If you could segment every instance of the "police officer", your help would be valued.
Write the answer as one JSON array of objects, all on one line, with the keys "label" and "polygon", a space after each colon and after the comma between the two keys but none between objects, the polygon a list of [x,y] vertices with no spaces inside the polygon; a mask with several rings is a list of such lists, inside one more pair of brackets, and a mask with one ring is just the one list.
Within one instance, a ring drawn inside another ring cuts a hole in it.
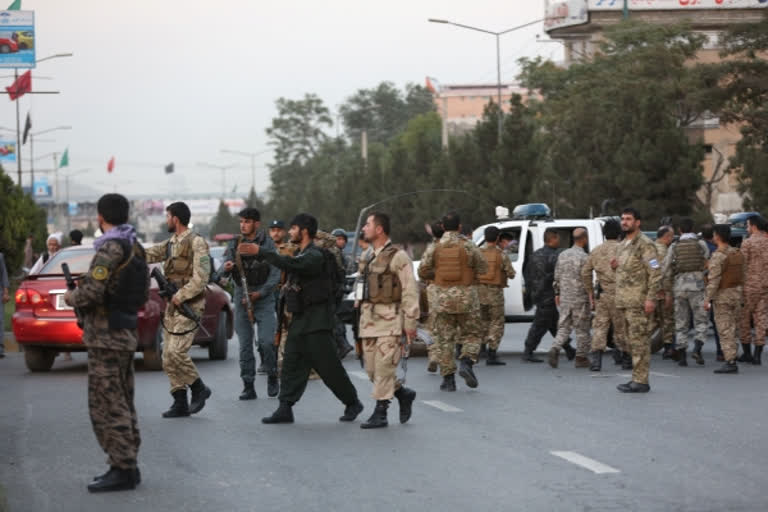
[{"label": "police officer", "polygon": [[364,284],[362,296],[355,298],[361,301],[359,335],[362,339],[365,369],[373,385],[372,397],[377,401],[373,415],[360,427],[366,429],[386,427],[388,406],[393,397],[398,398],[401,424],[409,420],[416,392],[404,386],[396,377],[396,369],[405,349],[403,339],[409,345],[416,336],[416,330],[420,314],[419,307],[419,291],[413,272],[413,263],[404,250],[395,247],[389,238],[390,220],[386,213],[375,212],[368,215],[363,231],[374,250],[358,268]]},{"label": "police officer", "polygon": [[480,250],[488,265],[488,271],[478,277],[478,292],[483,328],[483,341],[488,347],[488,357],[486,361],[487,367],[507,364],[499,359],[497,353],[503,335],[505,319],[504,308],[504,290],[507,286],[508,280],[516,276],[510,260],[508,254],[497,246],[500,232],[496,226],[489,226],[484,231],[485,243]]},{"label": "police officer", "polygon": [[[279,389],[274,338],[276,326],[275,307],[275,292],[280,279],[279,270],[265,262],[263,258],[252,255],[252,247],[257,244],[270,251],[275,251],[275,243],[260,227],[260,213],[258,209],[248,207],[239,212],[240,236],[229,242],[223,258],[223,276],[227,277],[231,276],[234,282],[235,326],[239,342],[240,374],[244,387],[239,400],[251,400],[257,398],[254,383],[256,372],[254,349],[254,341],[257,345],[268,377],[268,396],[272,397],[277,396]],[[256,338],[254,340],[254,323],[257,323]]]},{"label": "police officer", "polygon": [[88,350],[88,404],[93,430],[100,445],[108,456],[109,471],[95,479],[88,487],[89,492],[98,492],[134,489],[140,479],[137,464],[137,456],[140,440],[134,401],[134,375],[133,362],[137,344],[137,312],[149,297],[149,273],[143,248],[137,241],[135,229],[127,224],[129,208],[128,200],[120,194],[105,194],[97,202],[98,224],[103,234],[94,244],[96,252],[78,288],[65,294],[65,302],[78,309],[83,325],[83,341]]},{"label": "police officer", "polygon": [[[166,207],[166,220],[168,232],[172,234],[171,238],[147,249],[147,263],[163,262],[163,271],[167,280],[177,286],[179,290],[170,300],[163,317],[164,341],[162,357],[164,370],[169,378],[171,391],[174,401],[170,408],[162,415],[166,418],[184,417],[201,411],[212,392],[203,382],[189,353],[197,328],[194,321],[181,314],[179,306],[185,302],[199,318],[203,314],[205,303],[205,292],[211,269],[211,263],[207,244],[201,236],[188,228],[191,215],[189,207],[184,202],[175,202]],[[187,387],[191,388],[191,402],[187,402]]]},{"label": "police officer", "polygon": [[[333,336],[335,309],[330,265],[334,264],[332,255],[327,256],[313,243],[317,230],[317,219],[306,213],[300,213],[291,221],[289,233],[293,242],[299,246],[299,252],[295,257],[281,256],[274,252],[262,252],[265,261],[288,272],[286,307],[292,315],[285,347],[285,354],[280,380],[280,405],[272,415],[262,419],[262,423],[294,423],[292,407],[301,397],[306,387],[310,371],[313,367],[325,383],[346,407],[340,421],[351,422],[363,411],[363,404],[359,401],[356,390],[335,352]],[[256,255],[261,249],[255,246]]]}]

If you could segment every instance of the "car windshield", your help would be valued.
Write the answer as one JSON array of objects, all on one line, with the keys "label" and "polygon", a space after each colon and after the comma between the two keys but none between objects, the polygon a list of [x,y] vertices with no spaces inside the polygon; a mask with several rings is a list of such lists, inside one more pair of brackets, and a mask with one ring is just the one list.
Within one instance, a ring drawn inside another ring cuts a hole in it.
[{"label": "car windshield", "polygon": [[57,252],[47,261],[38,274],[62,274],[61,263],[68,263],[71,274],[77,274],[86,272],[89,268],[92,259],[94,254],[94,248],[84,247],[81,249],[76,249]]}]

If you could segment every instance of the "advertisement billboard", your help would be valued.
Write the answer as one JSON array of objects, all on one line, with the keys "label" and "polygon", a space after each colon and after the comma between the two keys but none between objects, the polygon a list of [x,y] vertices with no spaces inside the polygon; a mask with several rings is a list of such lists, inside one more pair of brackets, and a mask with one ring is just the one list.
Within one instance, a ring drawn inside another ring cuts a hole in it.
[{"label": "advertisement billboard", "polygon": [[34,24],[34,11],[17,11],[0,11],[0,68],[35,68],[35,50],[36,46]]},{"label": "advertisement billboard", "polygon": [[544,27],[545,31],[571,26],[588,23],[588,9],[587,0],[545,0],[545,12]]},{"label": "advertisement billboard", "polygon": [[[740,9],[768,7],[768,0],[627,0],[629,9],[632,10],[674,10],[697,9],[717,9],[721,8],[734,9]],[[622,10],[624,5],[624,0],[588,0],[588,8],[592,11],[617,10]]]},{"label": "advertisement billboard", "polygon": [[0,163],[5,163],[16,162],[16,141],[12,141],[5,139],[0,139]]},{"label": "advertisement billboard", "polygon": [[52,189],[48,182],[47,176],[35,177],[33,188],[33,192],[34,198],[39,199],[48,199],[52,198]]}]

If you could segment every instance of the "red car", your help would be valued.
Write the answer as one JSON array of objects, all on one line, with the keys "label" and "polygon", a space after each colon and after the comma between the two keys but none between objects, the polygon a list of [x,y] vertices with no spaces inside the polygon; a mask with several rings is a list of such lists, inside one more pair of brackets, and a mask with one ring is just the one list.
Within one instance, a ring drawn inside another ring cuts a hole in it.
[{"label": "red car", "polygon": [[11,39],[5,38],[0,38],[0,53],[15,53],[19,51],[17,43]]},{"label": "red car", "polygon": [[[30,275],[22,282],[15,295],[16,310],[12,318],[13,333],[18,344],[24,347],[26,365],[30,371],[49,371],[57,354],[62,351],[87,351],[82,341],[82,331],[77,325],[74,311],[62,301],[67,287],[61,269],[61,264],[67,262],[73,277],[87,271],[94,253],[93,247],[78,246],[62,249],[50,258],[37,274]],[[228,340],[233,336],[233,313],[229,294],[215,284],[207,284],[206,303],[202,323],[211,336],[207,336],[199,329],[193,343],[208,348],[211,360],[222,360],[227,358]],[[145,369],[159,370],[162,366],[161,360],[163,332],[161,317],[165,309],[165,300],[159,296],[157,283],[152,279],[149,299],[138,314],[138,351],[143,351]]]}]

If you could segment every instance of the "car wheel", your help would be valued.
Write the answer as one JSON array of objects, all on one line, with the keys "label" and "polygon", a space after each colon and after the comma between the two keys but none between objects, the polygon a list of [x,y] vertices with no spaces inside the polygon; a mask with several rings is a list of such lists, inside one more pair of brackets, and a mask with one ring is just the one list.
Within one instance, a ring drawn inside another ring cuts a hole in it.
[{"label": "car wheel", "polygon": [[56,356],[56,352],[52,349],[47,349],[39,347],[25,347],[24,349],[26,365],[31,372],[46,372],[50,370],[53,365]]},{"label": "car wheel", "polygon": [[10,46],[3,44],[4,45],[0,45],[0,53],[4,54],[9,53],[10,53]]},{"label": "car wheel", "polygon": [[209,357],[212,360],[223,360],[227,359],[228,348],[227,325],[228,318],[226,311],[221,311],[219,314],[216,328],[215,339],[208,345]]},{"label": "car wheel", "polygon": [[158,371],[162,369],[163,330],[163,326],[159,324],[156,334],[153,347],[144,349],[143,354],[144,368],[148,370]]}]

